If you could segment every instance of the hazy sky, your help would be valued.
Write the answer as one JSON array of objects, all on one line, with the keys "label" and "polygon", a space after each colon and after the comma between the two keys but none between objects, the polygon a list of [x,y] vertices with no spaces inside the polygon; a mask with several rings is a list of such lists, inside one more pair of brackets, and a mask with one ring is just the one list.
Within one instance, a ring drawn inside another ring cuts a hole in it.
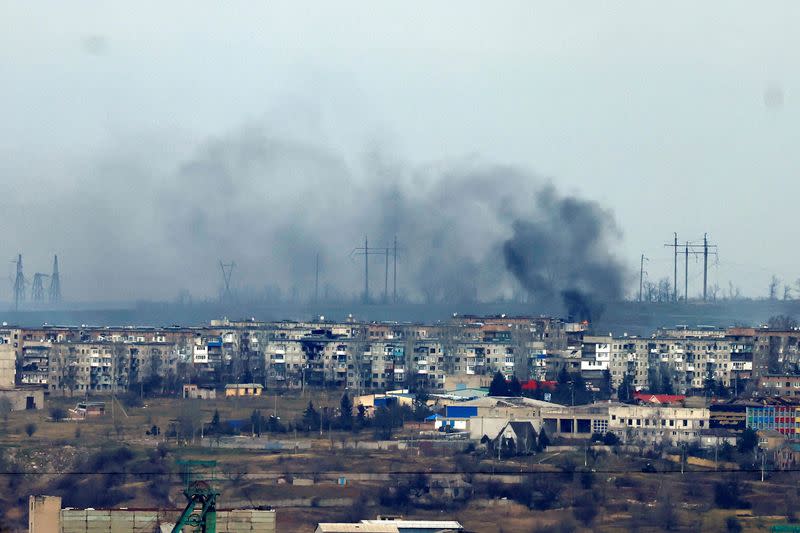
[{"label": "hazy sky", "polygon": [[[671,252],[662,246],[677,230],[680,240],[699,240],[707,231],[721,253],[710,274],[723,287],[732,279],[748,295],[763,295],[772,272],[790,282],[800,277],[796,239],[800,125],[800,2],[781,2],[315,2],[4,2],[0,3],[0,175],[2,182],[0,259],[24,252],[27,272],[49,271],[54,251],[61,255],[65,290],[72,299],[172,297],[182,285],[199,294],[214,294],[219,280],[214,250],[203,257],[184,257],[164,250],[174,222],[153,216],[150,202],[185,212],[215,210],[226,201],[226,188],[211,188],[208,197],[183,192],[193,181],[180,178],[217,143],[253,129],[321,150],[314,168],[360,168],[356,182],[371,179],[361,162],[371,153],[420,169],[456,160],[506,165],[549,179],[561,193],[592,199],[613,212],[622,235],[616,251],[636,271],[641,252],[652,258],[646,267],[652,279],[672,273]],[[700,291],[700,263],[690,262],[690,293]],[[269,182],[273,190],[297,178],[291,171]],[[358,234],[341,236],[341,243],[360,240]],[[9,298],[8,284],[2,284],[0,298]],[[235,260],[240,250],[220,250]],[[194,277],[181,280],[184,266]]]}]

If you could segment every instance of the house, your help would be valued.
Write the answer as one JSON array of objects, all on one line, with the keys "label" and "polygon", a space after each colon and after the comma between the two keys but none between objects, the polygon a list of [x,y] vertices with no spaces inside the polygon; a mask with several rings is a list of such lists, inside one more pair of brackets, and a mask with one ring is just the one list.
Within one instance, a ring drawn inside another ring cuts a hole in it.
[{"label": "house", "polygon": [[264,387],[260,384],[250,383],[248,384],[229,384],[225,386],[225,396],[228,397],[255,396],[260,396]]}]

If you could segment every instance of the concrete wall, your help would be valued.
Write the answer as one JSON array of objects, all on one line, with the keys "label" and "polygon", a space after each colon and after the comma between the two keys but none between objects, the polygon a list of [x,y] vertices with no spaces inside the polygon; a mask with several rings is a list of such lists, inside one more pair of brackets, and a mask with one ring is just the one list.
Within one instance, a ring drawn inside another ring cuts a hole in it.
[{"label": "concrete wall", "polygon": [[[163,531],[166,525],[169,532],[180,515],[181,510],[89,510],[63,509],[61,513],[61,529],[49,530],[40,530],[44,533],[102,533],[147,533]],[[232,511],[217,511],[217,533],[276,533],[276,514],[274,510],[230,510]]]},{"label": "concrete wall", "polygon": [[0,388],[13,388],[15,384],[16,362],[16,350],[12,344],[2,343],[4,344],[0,344]]},{"label": "concrete wall", "polygon": [[61,497],[56,496],[29,496],[29,533],[59,533],[60,527]]}]

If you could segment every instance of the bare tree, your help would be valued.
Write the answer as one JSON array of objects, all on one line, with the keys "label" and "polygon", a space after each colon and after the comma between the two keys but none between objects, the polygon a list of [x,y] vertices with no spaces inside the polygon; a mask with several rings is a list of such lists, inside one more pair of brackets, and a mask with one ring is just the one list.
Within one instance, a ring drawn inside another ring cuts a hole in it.
[{"label": "bare tree", "polygon": [[780,280],[774,275],[772,275],[768,288],[768,296],[770,300],[777,300],[777,294],[778,288],[780,284]]},{"label": "bare tree", "polygon": [[709,294],[712,301],[716,303],[718,295],[720,293],[720,289],[719,285],[715,283],[710,287],[709,288]]},{"label": "bare tree", "polygon": [[784,285],[783,290],[783,300],[786,301],[791,299],[792,298],[791,293],[791,287],[788,285]]},{"label": "bare tree", "polygon": [[728,294],[727,296],[729,300],[735,300],[739,299],[740,295],[740,291],[739,287],[735,286],[734,285],[732,281],[729,281],[728,288]]}]

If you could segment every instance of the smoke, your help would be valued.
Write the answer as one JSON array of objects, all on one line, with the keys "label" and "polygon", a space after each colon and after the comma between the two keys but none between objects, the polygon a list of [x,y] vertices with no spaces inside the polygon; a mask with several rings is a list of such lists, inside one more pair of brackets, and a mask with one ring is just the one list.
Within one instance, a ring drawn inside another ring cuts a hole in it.
[{"label": "smoke", "polygon": [[611,213],[593,202],[572,197],[560,197],[551,185],[539,191],[529,217],[515,220],[512,226],[514,235],[504,243],[503,249],[506,265],[523,287],[545,304],[561,297],[569,315],[576,320],[591,320],[602,311],[603,303],[623,298],[625,271],[624,267],[611,252],[611,239],[620,236]]},{"label": "smoke", "polygon": [[310,300],[314,294],[316,255],[320,256],[319,295],[330,301],[362,298],[364,289],[364,260],[349,253],[369,238],[370,299],[377,301],[393,294],[393,240],[398,238],[397,279],[399,297],[405,301],[456,303],[515,299],[552,307],[560,294],[570,292],[569,305],[590,308],[589,302],[621,298],[624,270],[608,249],[618,234],[610,213],[591,202],[559,195],[553,186],[523,169],[471,159],[416,165],[391,157],[377,148],[352,161],[319,143],[288,137],[265,125],[251,125],[222,137],[206,141],[190,153],[163,157],[164,148],[105,155],[101,162],[82,170],[79,181],[57,192],[64,209],[43,209],[27,228],[20,227],[20,241],[46,234],[62,259],[67,295],[79,300],[170,299],[186,288],[195,299],[216,298],[222,282],[219,261],[236,263],[231,282],[241,298]]}]

